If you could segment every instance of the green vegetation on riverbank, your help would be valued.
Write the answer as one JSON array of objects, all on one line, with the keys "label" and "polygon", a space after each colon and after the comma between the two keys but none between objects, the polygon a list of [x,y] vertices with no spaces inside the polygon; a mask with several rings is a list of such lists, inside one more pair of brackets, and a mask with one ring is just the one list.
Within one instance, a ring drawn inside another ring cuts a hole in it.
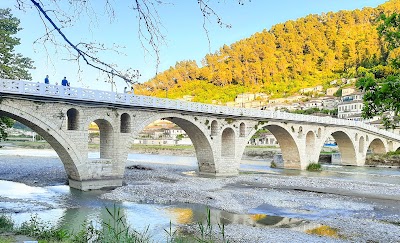
[{"label": "green vegetation on riverbank", "polygon": [[[153,242],[147,228],[141,232],[130,227],[126,222],[126,218],[122,213],[121,209],[115,206],[112,208],[106,208],[110,220],[104,220],[100,223],[100,227],[94,226],[93,222],[85,222],[79,231],[75,232],[69,232],[62,228],[55,226],[50,226],[50,222],[45,222],[39,219],[36,215],[32,215],[30,220],[23,222],[20,227],[16,227],[10,216],[0,215],[0,243],[16,242],[15,235],[21,235],[29,237],[42,243],[53,242],[68,243],[66,242],[80,243],[93,242],[126,243],[133,242],[138,243]],[[171,222],[169,229],[164,229],[165,233],[165,242],[173,243],[174,242],[200,242],[204,243],[219,242],[228,242],[225,238],[225,229],[224,224],[218,224],[218,229],[214,230],[211,221],[211,211],[207,207],[206,216],[206,222],[197,222],[197,229],[190,230],[190,234],[186,229],[185,234],[179,233],[177,229],[173,231]],[[3,235],[5,233],[8,235]]]},{"label": "green vegetation on riverbank", "polygon": [[317,163],[312,163],[308,165],[306,169],[308,170],[306,171],[321,171],[322,169],[321,164]]},{"label": "green vegetation on riverbank", "polygon": [[400,151],[392,151],[385,154],[372,154],[367,156],[366,161],[366,165],[375,166],[400,166]]}]

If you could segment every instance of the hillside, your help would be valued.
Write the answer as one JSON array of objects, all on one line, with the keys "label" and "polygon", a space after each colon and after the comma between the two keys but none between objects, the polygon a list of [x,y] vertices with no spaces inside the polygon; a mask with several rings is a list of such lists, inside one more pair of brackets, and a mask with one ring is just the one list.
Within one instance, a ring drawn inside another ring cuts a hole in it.
[{"label": "hillside", "polygon": [[243,92],[263,92],[276,97],[290,95],[296,93],[299,89],[322,84],[326,88],[329,81],[340,77],[357,76],[357,71],[363,68],[369,68],[385,62],[387,55],[387,50],[377,34],[378,17],[383,13],[400,12],[400,0],[392,0],[375,8],[365,8],[361,10],[332,12],[325,13],[318,15],[311,15],[295,20],[275,25],[271,29],[256,33],[250,37],[239,41],[229,46],[225,45],[216,53],[206,55],[201,68],[195,61],[182,61],[143,84],[137,86],[135,90],[137,94],[165,97],[168,88],[168,98],[181,98],[185,95],[194,95],[194,101],[209,103],[213,100],[224,102],[231,101],[239,94]]}]

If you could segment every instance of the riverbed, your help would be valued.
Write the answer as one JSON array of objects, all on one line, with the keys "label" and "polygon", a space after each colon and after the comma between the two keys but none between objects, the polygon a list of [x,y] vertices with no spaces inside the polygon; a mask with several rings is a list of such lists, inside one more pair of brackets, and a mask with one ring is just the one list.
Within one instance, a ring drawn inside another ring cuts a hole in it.
[{"label": "riverbed", "polygon": [[[357,241],[400,242],[400,173],[399,169],[329,166],[324,166],[324,172],[303,172],[269,168],[269,161],[261,160],[242,160],[241,173],[238,177],[212,178],[202,177],[197,174],[197,162],[195,157],[133,154],[129,155],[127,166],[140,165],[126,170],[124,186],[111,191],[99,191],[83,192],[71,189],[66,185],[67,179],[63,166],[53,150],[8,150],[1,149],[0,154],[0,204],[0,212],[12,215],[17,224],[28,219],[34,213],[44,220],[75,230],[86,220],[96,222],[107,216],[105,208],[116,205],[122,209],[127,218],[128,223],[140,231],[148,228],[154,242],[162,242],[165,237],[164,229],[168,229],[170,221],[175,229],[188,228],[196,228],[195,223],[205,219],[206,206],[210,207],[213,223],[225,223],[226,237],[232,242],[351,242]],[[323,228],[330,230],[326,237],[314,233]]]}]

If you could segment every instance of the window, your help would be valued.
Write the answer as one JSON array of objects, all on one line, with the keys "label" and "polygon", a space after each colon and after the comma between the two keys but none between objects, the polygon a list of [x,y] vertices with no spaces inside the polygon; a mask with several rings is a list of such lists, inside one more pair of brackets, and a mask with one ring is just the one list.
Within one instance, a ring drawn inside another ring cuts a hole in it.
[{"label": "window", "polygon": [[77,109],[72,108],[67,111],[67,129],[70,130],[78,130],[79,113]]}]

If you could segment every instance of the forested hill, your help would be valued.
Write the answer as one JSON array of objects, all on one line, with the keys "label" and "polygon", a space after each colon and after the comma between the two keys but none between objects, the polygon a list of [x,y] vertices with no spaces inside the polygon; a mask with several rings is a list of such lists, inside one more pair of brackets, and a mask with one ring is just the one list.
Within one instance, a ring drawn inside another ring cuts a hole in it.
[{"label": "forested hill", "polygon": [[389,14],[395,12],[400,12],[400,0],[391,0],[375,8],[365,8],[361,10],[332,12],[315,15],[309,15],[303,18],[275,25],[269,30],[257,33],[246,39],[241,40],[229,46],[225,45],[216,53],[204,56],[202,68],[194,61],[182,61],[143,84],[136,87],[136,94],[164,97],[168,88],[168,98],[180,98],[186,95],[194,95],[194,101],[210,103],[213,99],[224,102],[233,100],[237,94],[244,92],[264,92],[274,96],[288,95],[296,93],[301,88],[322,84],[326,86],[329,80],[345,76],[355,77],[360,67],[368,68],[384,62],[387,56],[386,49],[377,34],[378,19],[381,13]]}]

